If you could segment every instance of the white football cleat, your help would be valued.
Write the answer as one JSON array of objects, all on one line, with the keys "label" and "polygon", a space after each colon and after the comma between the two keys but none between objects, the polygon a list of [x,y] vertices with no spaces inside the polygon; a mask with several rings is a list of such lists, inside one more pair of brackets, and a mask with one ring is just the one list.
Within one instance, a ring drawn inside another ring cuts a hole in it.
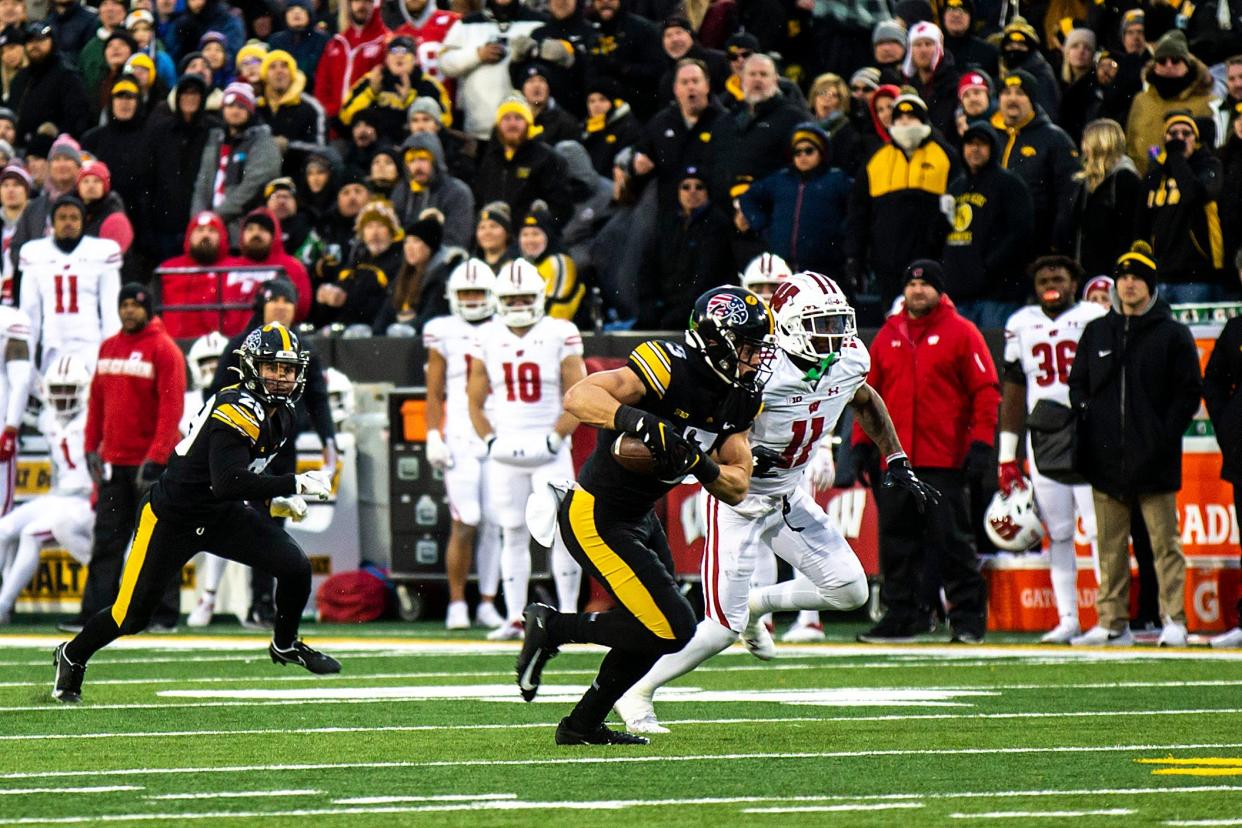
[{"label": "white football cleat", "polygon": [[643,734],[652,734],[669,733],[669,729],[660,724],[655,714],[652,701],[652,693],[644,691],[636,685],[620,697],[614,705],[614,709],[624,721],[628,732]]},{"label": "white football cleat", "polygon": [[1161,633],[1157,642],[1157,646],[1162,647],[1183,647],[1187,646],[1187,629],[1185,625],[1166,618],[1163,625]]},{"label": "white football cleat", "polygon": [[469,610],[465,601],[454,601],[449,604],[446,616],[445,626],[447,630],[462,630],[469,629],[471,625],[470,623]]},{"label": "white football cleat", "polygon": [[487,634],[487,640],[498,641],[523,640],[524,636],[524,628],[521,621],[507,622]]},{"label": "white football cleat", "polygon": [[206,627],[211,623],[214,613],[214,598],[205,593],[200,599],[194,610],[189,615],[187,619],[187,625],[190,627]]},{"label": "white football cleat", "polygon": [[1040,643],[1051,644],[1068,644],[1073,639],[1081,635],[1082,631],[1079,623],[1075,618],[1066,616],[1062,618],[1056,627],[1043,635],[1040,639]]},{"label": "white football cleat", "polygon": [[492,602],[482,602],[476,607],[475,625],[489,629],[495,629],[500,627],[504,624],[504,620],[497,610]]},{"label": "white football cleat", "polygon": [[1104,627],[1097,625],[1085,633],[1071,639],[1070,644],[1074,646],[1134,646],[1134,639],[1128,625],[1119,633],[1114,633]]},{"label": "white football cleat", "polygon": [[804,624],[796,621],[781,637],[782,642],[789,643],[806,643],[821,642],[827,639],[821,623]]},{"label": "white football cleat", "polygon": [[760,660],[773,660],[776,655],[776,649],[771,633],[761,620],[752,620],[741,634],[743,642],[750,653]]},{"label": "white football cleat", "polygon": [[1237,627],[1211,638],[1209,642],[1210,647],[1218,649],[1225,649],[1242,647],[1242,627]]}]

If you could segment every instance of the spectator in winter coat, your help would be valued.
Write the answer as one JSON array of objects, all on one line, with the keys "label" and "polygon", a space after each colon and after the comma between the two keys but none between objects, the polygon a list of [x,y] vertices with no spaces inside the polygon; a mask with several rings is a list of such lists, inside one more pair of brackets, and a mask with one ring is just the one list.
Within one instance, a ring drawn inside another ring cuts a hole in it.
[{"label": "spectator in winter coat", "polygon": [[144,215],[149,215],[149,184],[144,173],[149,160],[148,134],[140,117],[136,86],[126,78],[113,87],[106,123],[87,131],[81,141],[82,148],[107,165],[111,175],[111,190],[119,195],[136,226],[141,225]]},{"label": "spectator in winter coat", "polygon": [[[760,52],[759,42],[753,34],[743,31],[731,35],[725,43],[725,52],[731,72],[724,84],[725,89],[721,96],[723,105],[731,112],[747,105],[746,95],[743,89],[742,79],[745,63],[752,55]],[[797,84],[785,77],[778,76],[778,89],[785,98],[802,108],[806,109],[806,100]]]},{"label": "spectator in winter coat", "polygon": [[309,217],[298,210],[297,187],[292,178],[282,177],[269,182],[264,189],[265,206],[281,224],[282,245],[286,252],[302,264],[309,271],[322,255],[323,245]]},{"label": "spectator in winter coat", "polygon": [[832,164],[829,135],[813,123],[804,123],[795,128],[790,141],[792,160],[786,167],[756,182],[739,199],[740,209],[734,220],[740,232],[756,231],[765,242],[765,249],[783,258],[794,271],[811,270],[838,279],[844,266],[843,241],[851,187],[850,177]]},{"label": "spectator in winter coat", "polygon": [[512,92],[512,85],[509,75],[510,52],[508,44],[521,35],[529,36],[544,22],[541,16],[524,8],[520,0],[487,0],[482,10],[465,16],[450,29],[443,42],[439,58],[441,71],[449,78],[457,80],[457,105],[463,112],[464,123],[462,129],[480,140],[488,140],[496,120],[497,109]]},{"label": "spectator in winter coat", "polygon": [[392,203],[400,224],[408,226],[416,222],[426,209],[434,207],[440,214],[444,244],[467,249],[473,237],[475,214],[474,195],[466,184],[449,174],[438,137],[431,133],[422,133],[409,136],[401,147],[401,158],[408,180],[398,187]]},{"label": "spectator in winter coat", "polygon": [[447,33],[462,16],[457,12],[441,8],[432,0],[400,0],[400,2],[384,4],[382,12],[384,22],[397,36],[409,36],[418,46],[418,59],[423,71],[436,80],[443,82],[445,78],[439,67],[439,53]]},{"label": "spectator in winter coat", "polygon": [[908,39],[908,31],[906,26],[897,19],[879,21],[874,27],[871,34],[872,58],[871,65],[879,69],[883,83],[898,83],[902,78],[901,67],[906,55]]},{"label": "spectator in winter coat", "polygon": [[545,9],[549,19],[531,33],[529,42],[523,37],[515,37],[510,44],[513,53],[509,69],[514,88],[522,90],[522,81],[529,76],[528,67],[533,63],[542,65],[538,73],[545,78],[548,88],[547,97],[556,101],[577,121],[586,115],[583,106],[589,55],[598,36],[593,25],[584,18],[583,11],[586,4],[583,0],[549,0]]},{"label": "spectator in winter coat", "polygon": [[[347,169],[341,174],[333,208],[322,214],[315,228],[324,243],[323,265],[337,265],[351,257],[356,238],[355,229],[357,218],[370,199],[370,194],[362,177],[356,173]],[[318,262],[315,270],[321,269]]]},{"label": "spectator in winter coat", "polygon": [[[383,142],[398,144],[404,135],[407,112],[418,97],[425,96],[437,99],[445,113],[451,113],[451,101],[444,86],[424,73],[417,63],[414,40],[406,36],[396,36],[387,42],[384,61],[356,80],[337,115],[342,124],[349,126],[357,115],[364,111],[369,112]],[[451,125],[451,115],[446,114],[444,120],[445,127]]]},{"label": "spectator in winter coat", "polygon": [[999,165],[1000,146],[995,132],[986,122],[976,121],[968,127],[963,136],[964,169],[949,186],[948,191],[954,202],[942,258],[947,292],[954,298],[959,313],[982,329],[1004,328],[1007,318],[1025,301],[1029,282],[1021,276],[1033,225],[1032,199],[1022,180]]},{"label": "spectator in winter coat", "polygon": [[953,132],[959,74],[952,55],[944,51],[942,31],[929,21],[913,24],[909,34],[909,46],[902,66],[904,81],[914,88],[927,105],[931,125],[943,135],[949,135]]},{"label": "spectator in winter coat", "polygon": [[273,135],[285,142],[302,141],[320,145],[326,141],[326,121],[323,106],[306,92],[307,80],[291,54],[278,50],[268,52],[261,65],[260,75],[263,85],[263,95],[257,100],[257,113],[260,121],[268,125]]},{"label": "spectator in winter coat", "polygon": [[1187,111],[1174,111],[1165,119],[1164,150],[1152,159],[1144,183],[1144,205],[1138,212],[1137,238],[1149,241],[1160,265],[1161,293],[1171,303],[1218,301],[1221,297],[1220,274],[1224,266],[1224,245],[1217,204],[1221,190],[1222,172],[1220,161],[1199,144],[1199,126]]},{"label": "spectator in winter coat", "polygon": [[657,231],[657,241],[647,266],[642,269],[639,290],[639,313],[636,328],[648,330],[673,330],[684,325],[695,300],[703,291],[720,282],[723,274],[734,274],[737,270],[730,242],[730,222],[726,215],[710,202],[705,174],[690,166],[684,171],[678,186],[679,214],[661,221]]},{"label": "spectator in winter coat", "polygon": [[657,87],[660,101],[667,101],[674,98],[674,77],[681,62],[690,59],[701,61],[707,69],[712,94],[720,95],[725,93],[725,84],[730,74],[730,68],[726,56],[718,50],[705,47],[696,41],[694,26],[686,19],[675,14],[661,22],[661,39],[664,56],[663,60],[665,68]]},{"label": "spectator in winter coat", "polygon": [[1100,119],[1087,125],[1082,138],[1082,169],[1074,175],[1075,187],[1070,209],[1058,212],[1055,233],[1057,248],[1078,261],[1087,274],[1109,273],[1119,257],[1128,250],[1136,235],[1136,224],[1144,193],[1136,168],[1125,152],[1125,135],[1119,123],[1108,119]]},{"label": "spectator in winter coat", "polygon": [[[947,294],[941,266],[931,260],[915,260],[904,273],[903,310],[889,317],[871,345],[872,362],[868,382],[885,400],[901,443],[919,479],[940,490],[941,501],[921,511],[907,493],[874,485],[879,511],[880,556],[885,617],[859,640],[877,644],[927,632],[939,591],[934,583],[924,583],[925,572],[938,577],[947,598],[953,641],[979,642],[985,633],[986,595],[970,528],[967,482],[972,477],[993,474],[992,449],[1000,401],[998,375],[988,347],[978,329],[958,314]],[[853,437],[856,471],[865,483],[878,485],[880,465],[875,448],[856,422]]]},{"label": "spectator in winter coat", "polygon": [[[149,212],[139,213],[150,218],[150,230],[144,233],[145,222],[139,223],[139,242],[159,260],[174,255],[183,247],[183,232],[190,218],[194,191],[208,138],[215,123],[214,116],[208,116],[205,109],[208,85],[200,75],[186,74],[179,80],[172,94],[172,106],[169,115],[154,114],[143,131],[150,147],[160,147],[139,160],[144,166],[144,178],[150,189]],[[214,157],[210,163],[214,170],[216,161]]]},{"label": "spectator in winter coat", "polygon": [[862,138],[850,117],[851,100],[849,87],[839,75],[826,73],[816,78],[812,85],[809,96],[813,118],[821,129],[828,135],[831,148],[832,165],[844,170],[851,178],[856,175],[863,162]]},{"label": "spectator in winter coat", "polygon": [[[565,160],[570,196],[574,206],[572,215],[559,234],[560,244],[583,274],[590,272],[595,265],[595,258],[592,252],[599,230],[613,215],[611,182],[595,172],[586,150],[578,141],[562,141],[555,146],[555,151]],[[602,249],[599,254],[607,258],[610,252]]]},{"label": "spectator in winter coat", "polygon": [[53,0],[51,13],[44,22],[53,29],[57,47],[66,57],[71,66],[76,68],[78,56],[84,47],[89,43],[98,27],[98,16],[94,9],[84,6],[77,0]]},{"label": "spectator in winter coat", "polygon": [[503,102],[495,114],[495,140],[491,141],[480,163],[474,187],[476,203],[486,204],[495,201],[505,201],[514,215],[524,215],[536,199],[545,201],[558,227],[567,221],[572,211],[564,163],[550,146],[534,139],[539,134],[532,111],[522,98],[512,97]]},{"label": "spectator in winter coat", "polygon": [[576,138],[587,150],[593,167],[599,175],[611,178],[615,160],[621,151],[635,144],[642,134],[643,127],[632,111],[630,105],[620,95],[620,87],[608,78],[599,78],[588,84],[587,101],[587,118],[583,131]]},{"label": "spectator in winter coat", "polygon": [[514,242],[510,207],[505,202],[494,202],[484,206],[480,212],[476,225],[473,255],[489,266],[495,274],[501,267],[517,257],[516,246]]},{"label": "spectator in winter coat", "polygon": [[217,268],[203,273],[170,273],[158,274],[165,326],[170,336],[181,339],[193,338],[224,328],[224,318],[219,312],[212,310],[179,310],[180,306],[216,304],[224,299],[228,267],[242,263],[228,253],[228,232],[224,221],[216,214],[206,211],[193,217],[185,230],[182,254],[163,261],[158,269]]},{"label": "spectator in winter coat", "polygon": [[[283,278],[292,284],[298,295],[295,322],[306,321],[311,309],[311,286],[307,272],[303,264],[287,253],[284,248],[282,228],[279,220],[267,207],[258,207],[247,214],[242,224],[238,260],[239,264],[250,267],[267,266],[273,270],[231,274],[226,299],[232,303],[249,304],[259,286],[271,279]],[[227,317],[222,331],[229,335],[238,331],[244,319],[244,311],[233,317]]]},{"label": "spectator in winter coat", "polygon": [[[1242,509],[1242,397],[1239,393],[1242,389],[1242,318],[1234,317],[1227,322],[1218,337],[1205,369],[1203,379],[1203,398],[1221,449],[1222,461],[1221,478],[1229,482],[1233,489],[1235,509]],[[1212,648],[1236,648],[1242,646],[1242,595],[1239,595],[1239,623],[1226,632],[1210,640]]]},{"label": "spectator in winter coat", "polygon": [[521,223],[518,233],[518,245],[522,258],[535,266],[545,283],[547,316],[573,321],[587,290],[579,277],[579,271],[573,259],[561,251],[555,228],[545,207],[537,202]]},{"label": "spectator in winter coat", "polygon": [[94,159],[83,166],[77,177],[77,193],[85,206],[83,231],[85,235],[108,239],[116,242],[122,253],[127,253],[132,243],[134,234],[132,223],[126,213],[125,206],[120,196],[111,190],[111,174],[105,163]]},{"label": "spectator in winter coat", "polygon": [[340,26],[324,48],[315,72],[314,97],[321,103],[328,118],[336,117],[351,88],[384,59],[384,43],[389,33],[381,18],[380,3],[376,0],[349,0],[340,4]]},{"label": "spectator in winter coat", "polygon": [[312,320],[317,326],[331,324],[364,324],[369,327],[374,324],[387,298],[390,283],[396,279],[404,260],[402,243],[404,234],[389,203],[377,198],[366,205],[357,218],[357,243],[349,261],[344,266],[325,270],[324,277],[316,291]]},{"label": "spectator in winter coat", "polygon": [[1101,71],[1097,68],[1095,34],[1090,29],[1078,28],[1066,35],[1063,58],[1060,73],[1062,102],[1058,123],[1076,143],[1080,142],[1085,125],[1098,118],[1102,107],[1103,91],[1100,82]]},{"label": "spectator in winter coat", "polygon": [[1145,174],[1152,158],[1159,153],[1164,144],[1165,117],[1174,110],[1186,110],[1192,118],[1211,117],[1213,78],[1208,68],[1189,52],[1184,34],[1179,31],[1170,31],[1157,44],[1153,61],[1143,74],[1148,86],[1134,98],[1126,125],[1128,152],[1141,174]]},{"label": "spectator in winter coat", "polygon": [[4,140],[14,143],[17,137],[15,127],[17,119],[15,112],[20,106],[26,85],[29,79],[29,73],[23,71],[27,64],[25,45],[25,29],[17,26],[6,26],[0,33],[0,105],[9,113],[12,135]]},{"label": "spectator in winter coat", "polygon": [[160,40],[155,37],[154,18],[150,11],[138,9],[129,14],[125,19],[125,27],[133,37],[138,48],[138,52],[151,58],[155,65],[158,78],[169,89],[176,83],[177,76],[175,64]]},{"label": "spectator in winter coat", "polygon": [[1004,79],[1019,70],[1027,72],[1031,79],[1029,93],[1033,106],[1038,106],[1051,120],[1059,117],[1060,105],[1059,84],[1051,67],[1040,52],[1041,45],[1036,31],[1025,19],[1019,17],[1013,19],[1005,28],[1002,35],[1001,74]]},{"label": "spectator in winter coat", "polygon": [[179,60],[186,54],[197,48],[204,35],[209,32],[218,32],[225,36],[227,46],[226,61],[231,65],[235,56],[245,43],[245,32],[241,20],[230,13],[228,6],[218,0],[186,0],[183,13],[174,20],[170,37],[167,44],[174,60]]},{"label": "spectator in winter coat", "polygon": [[846,234],[846,289],[861,291],[867,269],[875,273],[883,307],[891,303],[901,291],[903,274],[910,260],[940,255],[946,231],[939,202],[957,172],[956,153],[932,132],[923,102],[914,95],[902,95],[894,102],[891,131],[892,143],[886,143],[872,156],[854,182]]},{"label": "spectator in winter coat", "polygon": [[1181,486],[1182,437],[1199,406],[1201,385],[1198,353],[1190,331],[1172,317],[1169,305],[1157,292],[1158,268],[1147,246],[1140,242],[1119,260],[1113,273],[1115,280],[1113,311],[1085,326],[1069,377],[1070,403],[1077,413],[1078,445],[1076,468],[1092,485],[1097,527],[1100,575],[1097,626],[1070,643],[1077,644],[1132,645],[1129,627],[1130,574],[1128,544],[1132,508],[1138,507],[1151,540],[1160,592],[1160,611],[1165,620],[1159,643],[1183,647],[1186,643],[1184,574],[1185,564],[1180,542],[1176,496]]},{"label": "spectator in winter coat", "polygon": [[24,90],[18,111],[17,134],[20,143],[27,143],[39,127],[47,121],[55,124],[58,132],[78,136],[84,132],[88,124],[90,109],[86,90],[78,76],[66,63],[54,42],[50,25],[36,23],[28,26],[25,46],[28,65],[21,73]]},{"label": "spectator in winter coat", "polygon": [[1218,152],[1222,168],[1222,185],[1218,201],[1226,262],[1232,261],[1242,247],[1242,102],[1232,112],[1233,116],[1225,128],[1226,140]]},{"label": "spectator in winter coat", "polygon": [[588,76],[597,80],[606,78],[618,85],[618,93],[608,97],[624,99],[633,106],[639,118],[646,120],[659,109],[658,86],[664,67],[660,32],[653,22],[637,14],[626,0],[595,0],[587,13],[595,18],[598,37],[591,48]]},{"label": "spectator in winter coat", "polygon": [[941,27],[944,33],[944,48],[953,56],[955,65],[961,70],[976,69],[994,78],[999,74],[999,51],[996,46],[975,35],[974,19],[975,13],[973,0],[947,0],[941,6]]},{"label": "spectator in winter coat", "polygon": [[460,248],[442,245],[441,224],[433,209],[427,216],[409,225],[405,231],[402,262],[373,326],[374,336],[386,335],[390,326],[398,323],[411,326],[420,333],[428,320],[449,312],[446,290],[449,277],[453,270],[467,259],[465,251]]},{"label": "spectator in winter coat", "polygon": [[293,55],[297,63],[298,68],[306,78],[306,87],[315,89],[316,71],[322,55],[331,37],[313,25],[310,0],[290,0],[286,3],[284,15],[285,27],[282,31],[274,33],[268,41],[273,51],[283,51]]},{"label": "spectator in winter coat", "polygon": [[551,88],[549,84],[550,64],[536,60],[523,63],[520,70],[514,69],[513,74],[522,73],[515,86],[531,109],[535,119],[534,123],[540,130],[539,139],[550,145],[554,145],[563,140],[574,140],[579,136],[582,127],[577,118],[561,105],[551,94]]},{"label": "spectator in winter coat", "polygon": [[98,6],[97,27],[92,38],[85,43],[77,56],[76,65],[86,88],[90,90],[97,89],[103,74],[103,53],[105,42],[113,32],[126,31],[126,3],[122,0],[102,0]]},{"label": "spectator in winter coat", "polygon": [[1002,166],[1022,179],[1032,197],[1035,221],[1030,250],[1034,254],[1041,254],[1051,248],[1053,224],[1058,213],[1070,206],[1073,190],[1073,175],[1078,166],[1076,147],[1063,130],[1051,123],[1047,114],[1035,107],[1037,91],[1035,78],[1024,70],[1016,70],[1005,77],[1000,97],[1000,107],[991,121],[1005,143],[1000,160]]},{"label": "spectator in winter coat", "polygon": [[472,136],[460,130],[444,127],[444,111],[440,102],[432,98],[424,96],[416,99],[407,111],[407,127],[410,134],[427,133],[435,134],[439,138],[449,173],[465,182],[472,182],[475,178],[479,149],[478,141]]},{"label": "spectator in winter coat", "polygon": [[255,116],[257,102],[249,84],[235,83],[229,86],[224,97],[224,127],[211,129],[204,147],[191,202],[192,212],[211,209],[234,227],[249,208],[260,201],[263,186],[280,172],[280,154],[269,127],[256,121]]}]

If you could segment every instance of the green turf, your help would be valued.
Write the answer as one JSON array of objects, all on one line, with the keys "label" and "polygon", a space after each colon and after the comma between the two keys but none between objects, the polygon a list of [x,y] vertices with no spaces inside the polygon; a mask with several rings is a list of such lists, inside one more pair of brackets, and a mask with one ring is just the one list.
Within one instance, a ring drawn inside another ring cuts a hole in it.
[{"label": "green turf", "polygon": [[[1154,658],[1152,650],[1134,649],[1114,661],[1081,658],[1065,649],[907,647],[891,654],[837,646],[786,650],[769,666],[735,648],[671,686],[705,691],[657,703],[657,713],[674,729],[645,748],[557,748],[551,732],[568,702],[525,704],[472,698],[470,686],[511,685],[514,645],[499,651],[454,654],[387,644],[411,636],[481,642],[481,634],[447,636],[433,625],[308,628],[308,641],[348,636],[373,640],[323,646],[341,657],[345,673],[322,679],[268,662],[263,637],[215,624],[209,637],[252,635],[252,650],[172,649],[181,636],[145,636],[142,649],[106,649],[89,667],[83,705],[68,709],[49,701],[50,649],[0,637],[0,824],[104,816],[135,817],[165,813],[169,823],[257,825],[255,813],[270,814],[262,825],[358,825],[435,824],[577,826],[629,818],[646,825],[719,823],[876,825],[968,823],[1129,825],[1242,818],[1242,660],[1223,660],[1205,649],[1179,660]],[[983,693],[949,697],[950,706],[792,704],[768,699],[719,700],[718,691],[823,691],[855,689],[855,703],[895,689]],[[200,699],[161,695],[168,691],[307,690],[346,688],[341,701]],[[562,653],[547,669],[543,693],[589,682],[601,653],[579,650]],[[360,700],[368,688],[443,687],[442,699]],[[1236,766],[1149,764],[1137,759],[1235,759]],[[316,791],[296,795],[212,798],[213,794],[281,790]],[[412,798],[393,804],[349,804],[340,800],[380,796]],[[1220,776],[1154,774],[1171,767],[1192,770],[1215,767]],[[761,813],[763,809],[862,807],[887,809]],[[66,790],[126,785],[140,790],[66,793]],[[992,812],[1030,812],[1038,817],[982,819]],[[48,627],[26,626],[15,631],[48,635]],[[1056,813],[1115,812],[1075,819]],[[856,625],[834,630],[845,641]],[[480,810],[490,800],[508,808]],[[171,793],[199,798],[154,799]]]}]

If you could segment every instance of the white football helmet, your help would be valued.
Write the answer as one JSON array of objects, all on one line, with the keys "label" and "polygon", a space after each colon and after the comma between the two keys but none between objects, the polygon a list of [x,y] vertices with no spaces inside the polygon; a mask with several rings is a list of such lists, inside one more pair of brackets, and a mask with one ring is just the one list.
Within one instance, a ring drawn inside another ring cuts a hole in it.
[{"label": "white football helmet", "polygon": [[42,390],[43,401],[58,418],[65,422],[70,421],[80,413],[85,406],[92,378],[91,368],[85,361],[75,355],[66,355],[57,358],[43,377]]},{"label": "white football helmet", "polygon": [[997,548],[1004,551],[1019,552],[1029,549],[1040,541],[1044,535],[1044,528],[1036,508],[1033,487],[1029,480],[1025,480],[1025,486],[1021,488],[1015,487],[1008,497],[998,490],[986,510],[984,526],[987,536]]},{"label": "white football helmet", "polygon": [[538,322],[545,315],[545,283],[535,266],[524,260],[518,259],[504,265],[497,274],[495,291],[498,318],[507,326],[512,328],[529,327]]},{"label": "white football helmet", "polygon": [[772,253],[762,253],[751,260],[740,277],[742,286],[755,293],[768,302],[779,285],[793,275],[791,269],[784,259]]},{"label": "white football helmet", "polygon": [[227,347],[229,340],[222,334],[214,331],[197,338],[188,350],[187,359],[194,389],[199,390],[208,388],[212,385],[219,360]]},{"label": "white football helmet", "polygon": [[770,301],[775,323],[776,344],[789,355],[811,362],[819,362],[840,352],[842,342],[857,335],[855,313],[844,293],[834,281],[823,275],[809,271],[803,271],[788,278],[780,284]]},{"label": "white football helmet", "polygon": [[339,429],[345,421],[355,413],[356,405],[354,391],[352,383],[344,373],[334,368],[328,367],[324,372],[325,380],[327,388],[331,413],[335,426]]},{"label": "white football helmet", "polygon": [[[496,278],[489,266],[480,259],[471,258],[456,267],[451,273],[446,289],[446,295],[452,313],[467,321],[474,322],[485,320],[495,314],[495,292]],[[483,299],[462,300],[458,296],[458,291],[481,291],[486,292]]]}]

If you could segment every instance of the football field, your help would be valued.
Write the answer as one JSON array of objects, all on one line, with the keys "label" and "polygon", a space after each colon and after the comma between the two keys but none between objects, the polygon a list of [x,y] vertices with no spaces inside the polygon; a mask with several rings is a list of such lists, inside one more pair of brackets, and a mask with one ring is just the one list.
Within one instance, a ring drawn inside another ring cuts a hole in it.
[{"label": "football field", "polygon": [[553,745],[552,730],[594,674],[602,651],[572,646],[549,664],[538,702],[522,704],[512,681],[516,645],[484,642],[481,633],[450,637],[433,624],[309,627],[306,640],[342,660],[343,673],[326,678],[269,663],[264,636],[218,625],[205,634],[146,635],[120,642],[97,656],[87,671],[83,704],[69,707],[50,701],[51,649],[61,637],[46,627],[16,627],[22,634],[0,636],[0,825],[80,824],[341,825],[465,824],[476,825],[646,825],[959,824],[1242,825],[1242,651],[1075,650],[1034,646],[1027,638],[992,637],[983,647],[953,646],[937,641],[895,648],[847,644],[857,625],[841,625],[827,645],[780,646],[778,660],[762,664],[737,647],[661,691],[656,711],[672,731],[646,747],[566,748]]}]

